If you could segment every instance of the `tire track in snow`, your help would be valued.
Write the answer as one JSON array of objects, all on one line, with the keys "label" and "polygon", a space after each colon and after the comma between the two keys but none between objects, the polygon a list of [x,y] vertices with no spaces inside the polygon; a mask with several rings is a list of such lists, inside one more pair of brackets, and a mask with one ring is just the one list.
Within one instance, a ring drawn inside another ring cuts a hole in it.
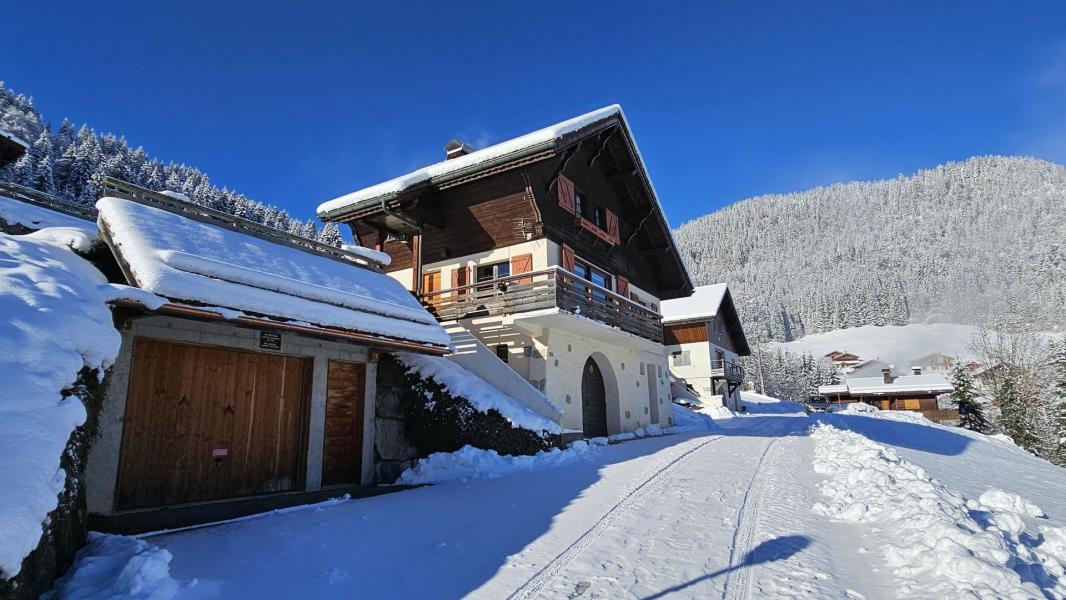
[{"label": "tire track in snow", "polygon": [[745,564],[757,541],[762,506],[768,485],[768,474],[779,458],[783,448],[779,443],[782,438],[774,438],[766,447],[759,460],[741,506],[730,553],[729,565],[723,591],[723,600],[745,600],[751,598],[751,584],[753,565]]},{"label": "tire track in snow", "polygon": [[533,598],[549,583],[557,576],[629,509],[655,487],[655,483],[661,480],[670,472],[693,456],[699,450],[725,436],[715,435],[678,455],[659,461],[645,472],[651,472],[633,489],[598,519],[596,523],[576,540],[564,551],[549,562],[534,576],[508,596],[509,600],[523,600]]}]

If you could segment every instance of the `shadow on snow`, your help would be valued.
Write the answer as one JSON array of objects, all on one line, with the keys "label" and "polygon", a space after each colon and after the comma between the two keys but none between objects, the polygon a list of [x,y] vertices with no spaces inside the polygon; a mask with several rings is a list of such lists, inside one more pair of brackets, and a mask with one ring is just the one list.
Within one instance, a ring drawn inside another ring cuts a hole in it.
[{"label": "shadow on snow", "polygon": [[[616,445],[592,460],[520,473],[492,480],[457,482],[338,504],[282,513],[192,531],[154,537],[151,541],[173,552],[171,572],[176,579],[201,579],[201,595],[282,597],[365,596],[459,598],[475,591],[498,573],[508,560],[549,531],[564,508],[601,480],[604,469],[674,445],[702,434],[677,434]],[[717,428],[704,435],[767,437],[806,435],[815,422],[825,422],[860,433],[875,441],[947,455],[961,454],[971,439],[939,428],[858,416],[828,415],[751,417],[719,421]],[[746,556],[742,566],[781,560],[804,549],[810,542],[805,536],[788,536],[763,543]],[[656,597],[726,573],[724,569],[659,593]]]}]

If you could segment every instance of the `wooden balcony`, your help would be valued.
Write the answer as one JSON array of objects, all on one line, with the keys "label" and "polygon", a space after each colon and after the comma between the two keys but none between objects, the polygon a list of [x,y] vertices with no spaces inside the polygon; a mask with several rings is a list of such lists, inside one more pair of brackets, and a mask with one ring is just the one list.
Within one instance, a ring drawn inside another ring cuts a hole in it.
[{"label": "wooden balcony", "polygon": [[722,360],[711,360],[711,375],[712,379],[717,378],[724,379],[731,383],[742,383],[744,376],[744,372],[742,367],[738,364],[730,361]]},{"label": "wooden balcony", "polygon": [[552,267],[544,270],[519,274],[448,289],[424,293],[420,300],[441,322],[473,317],[502,316],[551,309],[559,309],[661,344],[663,337],[661,315],[633,301],[557,267]]}]

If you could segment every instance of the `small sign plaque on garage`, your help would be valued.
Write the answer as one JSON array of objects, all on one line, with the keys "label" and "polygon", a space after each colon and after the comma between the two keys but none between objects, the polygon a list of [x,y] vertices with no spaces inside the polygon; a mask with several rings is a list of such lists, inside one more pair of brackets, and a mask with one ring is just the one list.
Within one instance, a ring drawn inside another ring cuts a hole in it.
[{"label": "small sign plaque on garage", "polygon": [[282,337],[280,332],[266,331],[261,331],[259,339],[259,345],[260,349],[278,350],[280,351],[282,346]]}]

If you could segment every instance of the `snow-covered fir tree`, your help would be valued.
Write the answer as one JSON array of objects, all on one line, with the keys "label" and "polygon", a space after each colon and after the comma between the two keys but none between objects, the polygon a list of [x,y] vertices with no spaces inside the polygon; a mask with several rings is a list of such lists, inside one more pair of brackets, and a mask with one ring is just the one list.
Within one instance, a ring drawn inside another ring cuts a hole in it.
[{"label": "snow-covered fir tree", "polygon": [[806,401],[811,395],[816,394],[819,386],[838,382],[838,374],[832,363],[824,358],[816,358],[810,353],[796,353],[777,347],[769,351],[760,350],[747,357],[740,358],[747,378],[745,384],[748,388],[780,399],[798,402]]},{"label": "snow-covered fir tree", "polygon": [[960,419],[960,426],[970,430],[982,433],[987,432],[989,427],[970,371],[962,362],[957,360],[951,374],[951,379],[954,389],[951,395],[952,400],[958,410]]},{"label": "snow-covered fir tree", "polygon": [[696,285],[726,281],[737,299],[756,298],[739,309],[748,336],[762,332],[770,339],[789,340],[808,334],[864,325],[903,324],[913,321],[941,321],[981,324],[1004,312],[1046,330],[1066,321],[1066,167],[1033,158],[985,156],[921,171],[914,176],[882,181],[844,183],[793,194],[762,196],[743,201],[680,226],[674,233]]},{"label": "snow-covered fir tree", "polygon": [[314,220],[303,221],[276,207],[264,205],[228,188],[219,188],[211,184],[207,176],[195,168],[183,164],[165,163],[152,157],[141,147],[131,148],[125,138],[110,133],[98,134],[86,125],[77,128],[65,118],[55,134],[33,105],[32,99],[13,93],[0,81],[0,128],[32,144],[19,160],[0,169],[0,181],[9,181],[55,195],[71,204],[93,207],[101,192],[101,178],[105,175],[125,180],[156,191],[171,190],[183,193],[196,203],[252,220],[267,226],[336,246],[340,245],[342,238],[336,226],[318,227]]}]

